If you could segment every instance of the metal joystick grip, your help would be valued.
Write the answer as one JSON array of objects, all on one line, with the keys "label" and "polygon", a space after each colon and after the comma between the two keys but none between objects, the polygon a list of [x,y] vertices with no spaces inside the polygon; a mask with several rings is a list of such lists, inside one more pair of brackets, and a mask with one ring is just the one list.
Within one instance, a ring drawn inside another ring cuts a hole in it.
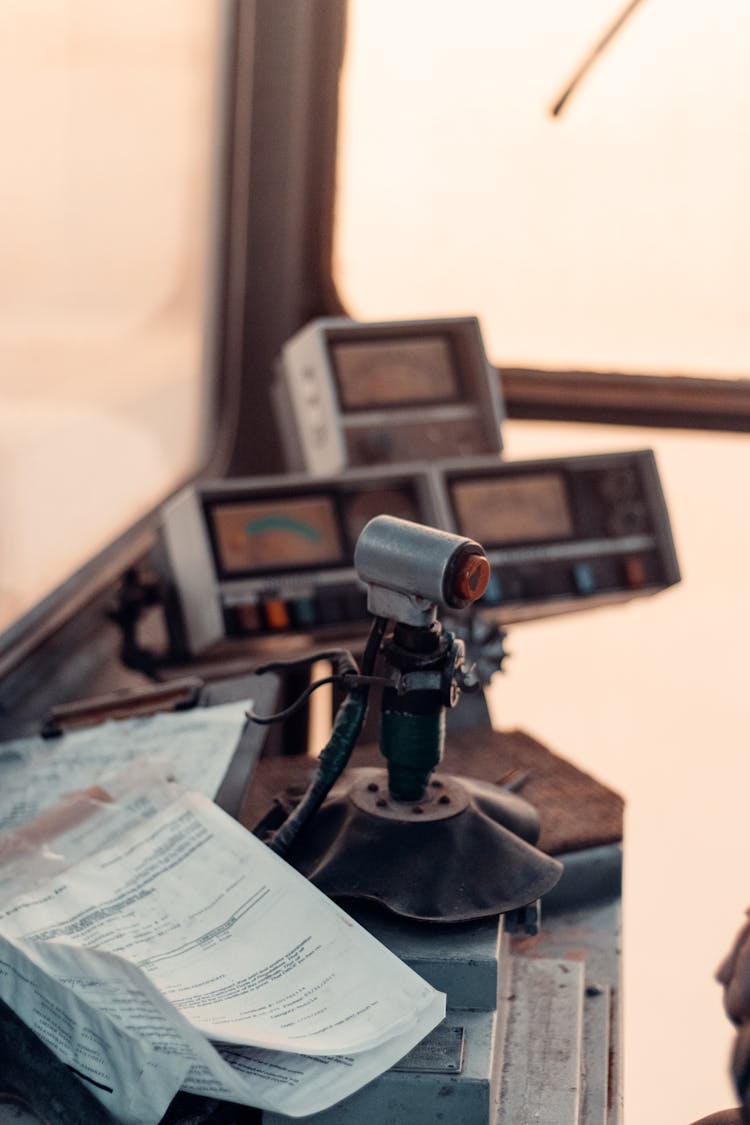
[{"label": "metal joystick grip", "polygon": [[446,708],[456,706],[462,688],[476,685],[466,664],[463,643],[442,630],[437,618],[437,608],[463,609],[479,598],[486,588],[491,570],[483,548],[473,540],[389,516],[377,516],[366,525],[358,540],[354,561],[359,577],[368,586],[368,608],[376,617],[393,619],[395,628],[381,650],[391,681],[382,694],[380,749],[388,763],[388,791],[392,799],[402,802],[421,802],[426,798],[430,776],[443,754]]},{"label": "metal joystick grip", "polygon": [[435,619],[438,606],[462,610],[484,594],[490,577],[490,566],[482,547],[473,540],[383,514],[370,520],[361,533],[355,549],[354,562],[359,578],[368,586],[368,610],[376,616],[391,618],[408,625],[429,626]]}]

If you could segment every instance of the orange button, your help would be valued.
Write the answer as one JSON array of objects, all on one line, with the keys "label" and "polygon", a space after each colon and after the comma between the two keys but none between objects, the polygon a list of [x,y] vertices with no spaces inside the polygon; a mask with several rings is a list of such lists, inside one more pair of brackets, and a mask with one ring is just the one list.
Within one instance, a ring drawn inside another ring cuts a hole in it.
[{"label": "orange button", "polygon": [[455,577],[453,583],[453,594],[460,600],[476,601],[485,591],[489,582],[491,572],[488,560],[485,555],[471,554],[466,557]]},{"label": "orange button", "polygon": [[289,628],[290,624],[290,618],[286,603],[282,601],[266,601],[263,606],[265,614],[267,627],[274,630],[283,630]]}]

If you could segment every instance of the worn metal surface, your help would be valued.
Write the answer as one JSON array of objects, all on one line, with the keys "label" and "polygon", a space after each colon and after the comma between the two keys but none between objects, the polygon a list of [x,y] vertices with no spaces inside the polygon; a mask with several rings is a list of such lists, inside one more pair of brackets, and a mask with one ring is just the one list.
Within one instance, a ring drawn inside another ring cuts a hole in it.
[{"label": "worn metal surface", "polygon": [[622,1118],[622,1050],[621,1031],[620,900],[616,897],[611,899],[577,904],[566,910],[543,911],[542,929],[536,936],[510,939],[514,954],[527,958],[562,958],[585,965],[585,985],[607,990],[610,1010],[607,1079],[607,1125],[620,1125]]},{"label": "worn metal surface", "polygon": [[463,1025],[448,1024],[442,1023],[392,1069],[400,1072],[448,1074],[460,1073],[462,1069],[465,1040],[465,1029]]},{"label": "worn metal surface", "polygon": [[580,1125],[607,1125],[609,1056],[611,1009],[609,988],[587,983],[584,990],[583,1087],[580,1120]]},{"label": "worn metal surface", "polygon": [[508,1008],[508,1027],[506,1036],[499,1110],[495,1125],[579,1125],[582,1078],[583,1002],[583,967],[577,962],[527,959],[517,956],[513,961],[510,993],[505,998]]},{"label": "worn metal surface", "polygon": [[[402,1072],[392,1069],[369,1085],[330,1109],[305,1118],[305,1125],[433,1125],[439,1122],[458,1125],[488,1125],[496,1098],[498,1052],[496,1048],[497,1012],[449,1012],[449,1021],[454,1025],[460,1022],[465,1034],[462,1072],[448,1074]],[[263,1113],[263,1125],[290,1125],[294,1119],[274,1113]]]},{"label": "worn metal surface", "polygon": [[479,1011],[493,1011],[496,1007],[499,984],[499,968],[509,953],[503,951],[503,921],[495,918],[457,925],[449,928],[429,926],[397,918],[371,907],[358,908],[351,914],[379,940],[434,987],[446,993],[448,1006],[452,1009],[467,1009]]}]

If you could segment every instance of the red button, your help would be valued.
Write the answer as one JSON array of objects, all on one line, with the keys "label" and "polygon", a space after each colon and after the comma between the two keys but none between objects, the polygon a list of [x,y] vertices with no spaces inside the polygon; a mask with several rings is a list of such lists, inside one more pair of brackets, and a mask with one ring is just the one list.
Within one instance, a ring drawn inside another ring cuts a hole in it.
[{"label": "red button", "polygon": [[639,556],[630,556],[624,560],[624,566],[626,582],[627,586],[631,588],[639,588],[645,586],[647,581],[645,565],[643,558]]},{"label": "red button", "polygon": [[261,625],[259,611],[257,605],[253,604],[245,604],[237,607],[237,617],[244,632],[255,632],[259,630]]},{"label": "red button", "polygon": [[491,574],[489,562],[485,555],[469,554],[453,578],[452,590],[454,597],[459,600],[472,602],[480,598],[487,588]]}]

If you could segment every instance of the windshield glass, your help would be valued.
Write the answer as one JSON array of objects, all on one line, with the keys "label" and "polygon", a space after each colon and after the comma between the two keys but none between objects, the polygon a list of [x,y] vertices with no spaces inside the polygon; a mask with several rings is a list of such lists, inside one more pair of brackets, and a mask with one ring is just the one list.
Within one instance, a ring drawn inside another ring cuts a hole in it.
[{"label": "windshield glass", "polygon": [[622,0],[535,0],[525,5],[469,0],[457,18],[455,5],[445,1],[352,0],[349,9],[336,208],[335,275],[344,304],[359,319],[381,319],[473,313],[480,317],[490,357],[499,365],[717,375],[746,375],[750,316],[750,146],[746,143],[750,118],[750,7],[742,0],[684,4],[678,0],[642,0],[595,60],[555,117],[551,111],[579,67],[626,7]]},{"label": "windshield glass", "polygon": [[69,0],[30,5],[26,0],[5,0],[0,9],[0,118],[4,160],[0,198],[0,632],[158,501],[196,466],[202,451],[204,393],[203,372],[210,194],[215,127],[215,95],[219,42],[219,6],[194,0],[137,0],[124,6]]}]

